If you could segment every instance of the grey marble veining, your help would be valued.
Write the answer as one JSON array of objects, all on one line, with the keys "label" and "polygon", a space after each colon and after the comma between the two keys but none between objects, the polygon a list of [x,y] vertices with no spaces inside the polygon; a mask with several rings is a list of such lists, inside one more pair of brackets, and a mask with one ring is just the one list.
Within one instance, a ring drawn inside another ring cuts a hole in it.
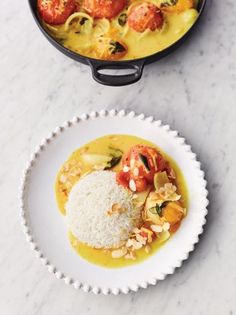
[{"label": "grey marble veining", "polygon": [[[174,314],[199,315],[236,315],[236,264],[236,196],[235,192],[236,180],[236,123],[236,3],[232,0],[219,1],[208,0],[206,11],[198,28],[187,42],[173,54],[155,64],[146,67],[141,81],[134,85],[121,88],[103,87],[92,80],[89,68],[71,60],[54,49],[42,36],[34,23],[29,11],[27,1],[2,1],[0,17],[1,27],[0,54],[0,123],[1,127],[0,140],[1,149],[0,162],[1,217],[0,226],[0,313],[6,315],[36,315],[47,314],[64,315],[153,314],[170,315]],[[31,152],[41,139],[57,125],[77,114],[102,108],[109,109],[113,108],[133,110],[151,115],[162,120],[185,137],[201,161],[209,183],[210,201],[208,222],[200,242],[190,257],[176,273],[154,287],[127,295],[115,296],[96,296],[77,291],[54,278],[34,257],[29,249],[19,225],[17,193],[22,169]]]}]

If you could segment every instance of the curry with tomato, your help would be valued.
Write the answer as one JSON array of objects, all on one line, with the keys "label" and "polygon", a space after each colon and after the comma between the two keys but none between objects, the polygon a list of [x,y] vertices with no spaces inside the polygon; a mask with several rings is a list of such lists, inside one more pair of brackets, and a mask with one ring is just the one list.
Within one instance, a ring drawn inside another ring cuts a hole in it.
[{"label": "curry with tomato", "polygon": [[173,44],[185,34],[195,22],[198,16],[197,6],[199,5],[197,0],[37,0],[38,6],[38,13],[47,32],[65,47],[81,55],[102,60],[130,60],[148,56],[163,50]]},{"label": "curry with tomato", "polygon": [[[70,208],[68,202],[71,196],[75,194],[74,188],[83,182],[87,178],[102,172],[113,174],[117,185],[125,189],[132,201],[134,211],[138,210],[141,216],[128,238],[118,246],[105,248],[89,244],[76,235],[76,229],[69,225],[69,239],[72,247],[80,256],[92,263],[111,268],[128,266],[140,262],[154,254],[180,227],[183,220],[187,214],[188,196],[184,178],[179,168],[172,158],[154,144],[144,139],[129,135],[107,135],[94,140],[75,150],[65,163],[61,167],[57,175],[55,189],[58,206],[62,214],[68,219],[70,215]],[[108,211],[104,213],[103,218],[111,220],[109,227],[116,235],[116,230],[113,226],[120,217],[126,213],[121,204],[116,202]],[[91,221],[85,227],[89,235],[96,229],[96,239],[101,231],[101,222],[92,228],[90,227]],[[91,212],[89,205],[91,200],[86,201],[86,215],[90,216]],[[86,190],[86,198],[94,198],[95,193],[93,189],[91,194]],[[100,204],[104,196],[100,194],[95,204]],[[81,198],[77,205],[83,203]],[[77,208],[76,216],[80,213]],[[105,185],[104,181],[100,186]],[[111,197],[109,193],[109,201]]]}]

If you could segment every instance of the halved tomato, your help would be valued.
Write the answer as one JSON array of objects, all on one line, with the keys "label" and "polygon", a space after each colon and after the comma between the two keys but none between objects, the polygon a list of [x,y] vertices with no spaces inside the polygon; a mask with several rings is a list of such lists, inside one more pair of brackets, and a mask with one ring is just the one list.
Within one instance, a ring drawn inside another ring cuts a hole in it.
[{"label": "halved tomato", "polygon": [[123,170],[117,174],[117,182],[125,187],[130,187],[130,180],[134,180],[135,187],[134,191],[140,192],[146,190],[148,185],[153,185],[154,175],[159,172],[165,171],[169,174],[168,168],[168,164],[160,153],[155,148],[139,144],[132,147],[123,158],[122,161]]},{"label": "halved tomato", "polygon": [[130,173],[136,178],[145,178],[148,182],[152,184],[153,182],[154,175],[156,172],[160,172],[166,169],[166,162],[162,155],[156,149],[143,145],[137,145],[133,147],[132,147],[130,151],[129,150],[128,158],[126,155],[124,163],[125,164],[130,167]]},{"label": "halved tomato", "polygon": [[92,17],[97,18],[106,18],[110,19],[114,17],[120,13],[124,8],[127,2],[127,0],[84,0],[82,6],[86,12],[92,16]]},{"label": "halved tomato", "polygon": [[42,19],[47,23],[53,25],[59,25],[65,23],[65,22],[70,15],[75,11],[77,7],[77,3],[76,0],[38,0],[37,5],[38,7],[38,11]]}]

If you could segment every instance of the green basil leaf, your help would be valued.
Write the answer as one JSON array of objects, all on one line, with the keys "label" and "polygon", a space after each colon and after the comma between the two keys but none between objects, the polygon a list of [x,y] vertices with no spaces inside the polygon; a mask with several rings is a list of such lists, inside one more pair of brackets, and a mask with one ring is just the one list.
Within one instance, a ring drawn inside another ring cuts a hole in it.
[{"label": "green basil leaf", "polygon": [[164,201],[161,205],[155,204],[157,205],[149,209],[150,212],[154,214],[159,214],[157,215],[162,216],[162,212],[165,207],[166,207],[169,202],[170,201]]},{"label": "green basil leaf", "polygon": [[118,156],[115,157],[115,155],[111,160],[111,161],[107,163],[107,165],[104,169],[104,170],[108,170],[114,167],[118,164],[119,164],[120,161],[122,157],[122,155]]},{"label": "green basil leaf", "polygon": [[156,207],[156,212],[160,217],[162,214],[162,207],[157,204],[156,205],[155,209]]},{"label": "green basil leaf", "polygon": [[114,54],[124,52],[126,49],[121,43],[117,41],[111,40],[109,44],[110,44],[109,51],[110,49],[111,54]]},{"label": "green basil leaf", "polygon": [[148,160],[146,156],[140,153],[139,156],[140,159],[144,165],[147,170],[150,171],[150,166],[149,168]]}]

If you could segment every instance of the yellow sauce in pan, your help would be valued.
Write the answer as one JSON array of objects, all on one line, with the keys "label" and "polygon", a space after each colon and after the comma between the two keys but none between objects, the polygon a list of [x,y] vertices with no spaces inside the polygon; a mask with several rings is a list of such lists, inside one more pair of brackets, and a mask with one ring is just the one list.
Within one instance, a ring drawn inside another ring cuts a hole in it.
[{"label": "yellow sauce in pan", "polygon": [[[131,147],[137,144],[141,144],[153,147],[160,151],[164,158],[168,161],[175,172],[176,176],[176,184],[179,194],[181,194],[181,200],[183,207],[187,208],[188,200],[188,194],[183,175],[174,160],[154,144],[144,139],[128,135],[108,135],[103,137],[102,137],[95,140],[74,151],[67,161],[63,165],[58,173],[55,185],[55,191],[57,203],[61,213],[64,215],[66,214],[65,205],[68,199],[62,191],[61,188],[60,178],[63,172],[64,168],[68,166],[72,162],[74,168],[75,162],[80,165],[81,173],[77,178],[75,175],[74,183],[79,180],[80,177],[87,173],[90,169],[87,165],[83,164],[81,157],[81,153],[109,154],[109,146],[121,149],[123,152],[127,152]],[[94,264],[110,268],[124,267],[130,265],[138,263],[149,257],[164,244],[165,240],[157,239],[150,244],[151,248],[151,252],[147,254],[143,248],[137,251],[137,256],[136,260],[132,260],[123,258],[115,259],[111,257],[111,250],[106,250],[94,249],[80,242],[69,231],[68,235],[71,245],[81,257]],[[121,165],[119,164],[111,170],[116,171],[121,170]]]},{"label": "yellow sauce in pan", "polygon": [[[102,57],[102,51],[104,47],[97,43],[101,38],[108,38],[126,45],[127,49],[127,53],[119,60],[130,60],[145,57],[161,51],[172,45],[184,35],[191,27],[195,22],[198,16],[198,11],[193,8],[180,12],[163,13],[165,21],[161,30],[138,32],[129,27],[127,23],[123,27],[119,24],[118,19],[120,15],[110,21],[106,19],[93,20],[92,22],[88,20],[83,26],[79,26],[79,30],[75,27],[70,26],[65,32],[65,25],[51,27],[45,24],[45,27],[54,38],[61,42],[62,45],[71,50],[82,55],[98,59],[107,59]],[[158,0],[151,0],[148,2],[152,2],[158,6]]]}]

